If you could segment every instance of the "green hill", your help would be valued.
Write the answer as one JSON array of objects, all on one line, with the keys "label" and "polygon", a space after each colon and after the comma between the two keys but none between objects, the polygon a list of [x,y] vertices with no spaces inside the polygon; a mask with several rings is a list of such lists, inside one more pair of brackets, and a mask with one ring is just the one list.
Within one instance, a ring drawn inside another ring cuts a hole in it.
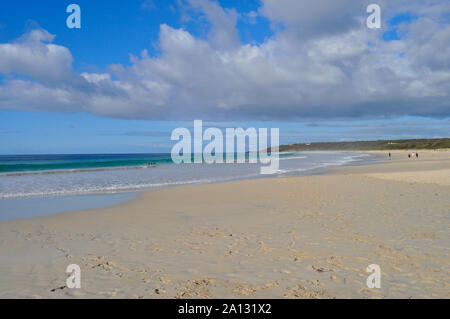
[{"label": "green hill", "polygon": [[440,139],[417,139],[395,140],[360,141],[348,142],[327,142],[309,143],[299,144],[281,145],[279,149],[281,152],[308,151],[347,151],[370,150],[387,150],[418,149],[439,149],[450,148],[450,138],[442,138]]}]

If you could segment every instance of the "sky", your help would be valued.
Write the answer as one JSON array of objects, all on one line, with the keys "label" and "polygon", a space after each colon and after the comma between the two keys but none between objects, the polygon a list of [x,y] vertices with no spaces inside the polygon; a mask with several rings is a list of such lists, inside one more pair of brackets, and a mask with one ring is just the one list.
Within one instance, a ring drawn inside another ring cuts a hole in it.
[{"label": "sky", "polygon": [[[280,144],[325,141],[450,137],[450,3],[445,0],[375,0],[369,1],[337,0],[244,0],[240,1],[184,0],[134,0],[129,1],[83,0],[52,0],[31,1],[2,1],[0,13],[0,154],[169,152],[174,143],[169,135],[175,127],[192,127],[194,118],[204,120],[205,126],[226,127],[279,127]],[[381,6],[381,29],[368,29],[366,8],[371,2]],[[68,29],[66,7],[73,2],[81,7],[81,29]]]}]

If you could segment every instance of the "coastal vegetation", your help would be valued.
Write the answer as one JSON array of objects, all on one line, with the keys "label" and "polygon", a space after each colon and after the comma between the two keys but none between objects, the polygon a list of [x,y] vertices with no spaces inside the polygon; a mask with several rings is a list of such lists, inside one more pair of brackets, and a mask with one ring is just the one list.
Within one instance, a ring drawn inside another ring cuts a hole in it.
[{"label": "coastal vegetation", "polygon": [[450,148],[450,138],[440,138],[438,139],[411,139],[364,141],[340,142],[324,142],[310,143],[296,144],[282,145],[278,148],[280,152],[317,151],[348,151],[371,150],[414,150],[425,149],[429,150],[444,149]]}]

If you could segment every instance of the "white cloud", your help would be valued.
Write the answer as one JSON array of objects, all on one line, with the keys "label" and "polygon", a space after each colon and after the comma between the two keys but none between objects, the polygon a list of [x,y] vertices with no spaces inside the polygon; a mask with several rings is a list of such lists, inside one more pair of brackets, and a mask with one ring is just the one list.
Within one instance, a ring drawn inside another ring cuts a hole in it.
[{"label": "white cloud", "polygon": [[365,11],[364,1],[344,0],[337,1],[333,0],[299,1],[285,0],[263,0],[261,8],[259,9],[260,13],[276,23],[281,23],[287,25],[287,30],[291,33],[300,35],[303,37],[307,36],[329,34],[343,31],[348,29],[356,24],[355,13],[360,13]]},{"label": "white cloud", "polygon": [[237,20],[237,12],[233,9],[224,10],[217,2],[208,0],[187,0],[193,7],[202,11],[206,15],[212,26],[210,33],[211,43],[218,48],[231,48],[237,46],[239,43],[239,39],[237,31],[235,27]]},{"label": "white cloud", "polygon": [[26,34],[12,44],[0,44],[0,73],[9,73],[14,72],[44,80],[54,81],[71,76],[71,66],[73,59],[69,50],[65,47],[52,44],[54,36],[43,30],[33,30]]},{"label": "white cloud", "polygon": [[285,26],[260,45],[240,44],[236,28],[237,14],[235,10],[224,10],[218,3],[205,0],[187,0],[194,9],[202,11],[212,24],[208,40],[197,38],[185,30],[161,24],[159,38],[160,55],[150,57],[145,50],[140,57],[131,57],[132,66],[112,65],[104,74],[88,73],[76,74],[71,65],[73,59],[68,48],[53,43],[54,36],[43,30],[34,30],[12,43],[0,44],[0,73],[26,75],[32,80],[17,78],[13,75],[0,86],[0,108],[55,111],[81,111],[113,117],[161,119],[288,119],[355,117],[384,117],[407,115],[436,116],[450,116],[450,25],[441,15],[450,10],[444,1],[435,1],[428,6],[419,1],[397,1],[395,6],[386,1],[381,1],[385,20],[407,9],[419,16],[415,21],[398,25],[405,37],[398,41],[384,42],[380,37],[386,29],[370,30],[365,27],[365,7],[350,1],[339,2],[342,6],[336,6],[336,1],[326,0],[309,7],[310,1],[264,0],[259,14]]}]

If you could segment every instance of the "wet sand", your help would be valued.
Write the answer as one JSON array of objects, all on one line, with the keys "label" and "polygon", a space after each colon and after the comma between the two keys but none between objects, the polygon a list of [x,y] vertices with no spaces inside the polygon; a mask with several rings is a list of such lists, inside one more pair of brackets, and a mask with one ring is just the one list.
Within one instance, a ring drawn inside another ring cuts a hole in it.
[{"label": "wet sand", "polygon": [[[407,159],[407,152],[392,152],[393,158],[379,164],[336,168],[327,174],[297,177],[261,179],[148,191],[133,201],[110,208],[62,214],[25,220],[0,221],[0,298],[321,298],[450,298],[450,216],[450,152],[419,151],[420,159]],[[380,290],[366,287],[366,266],[377,263],[382,270]],[[66,288],[66,266],[77,263],[81,268],[81,289]]]}]

